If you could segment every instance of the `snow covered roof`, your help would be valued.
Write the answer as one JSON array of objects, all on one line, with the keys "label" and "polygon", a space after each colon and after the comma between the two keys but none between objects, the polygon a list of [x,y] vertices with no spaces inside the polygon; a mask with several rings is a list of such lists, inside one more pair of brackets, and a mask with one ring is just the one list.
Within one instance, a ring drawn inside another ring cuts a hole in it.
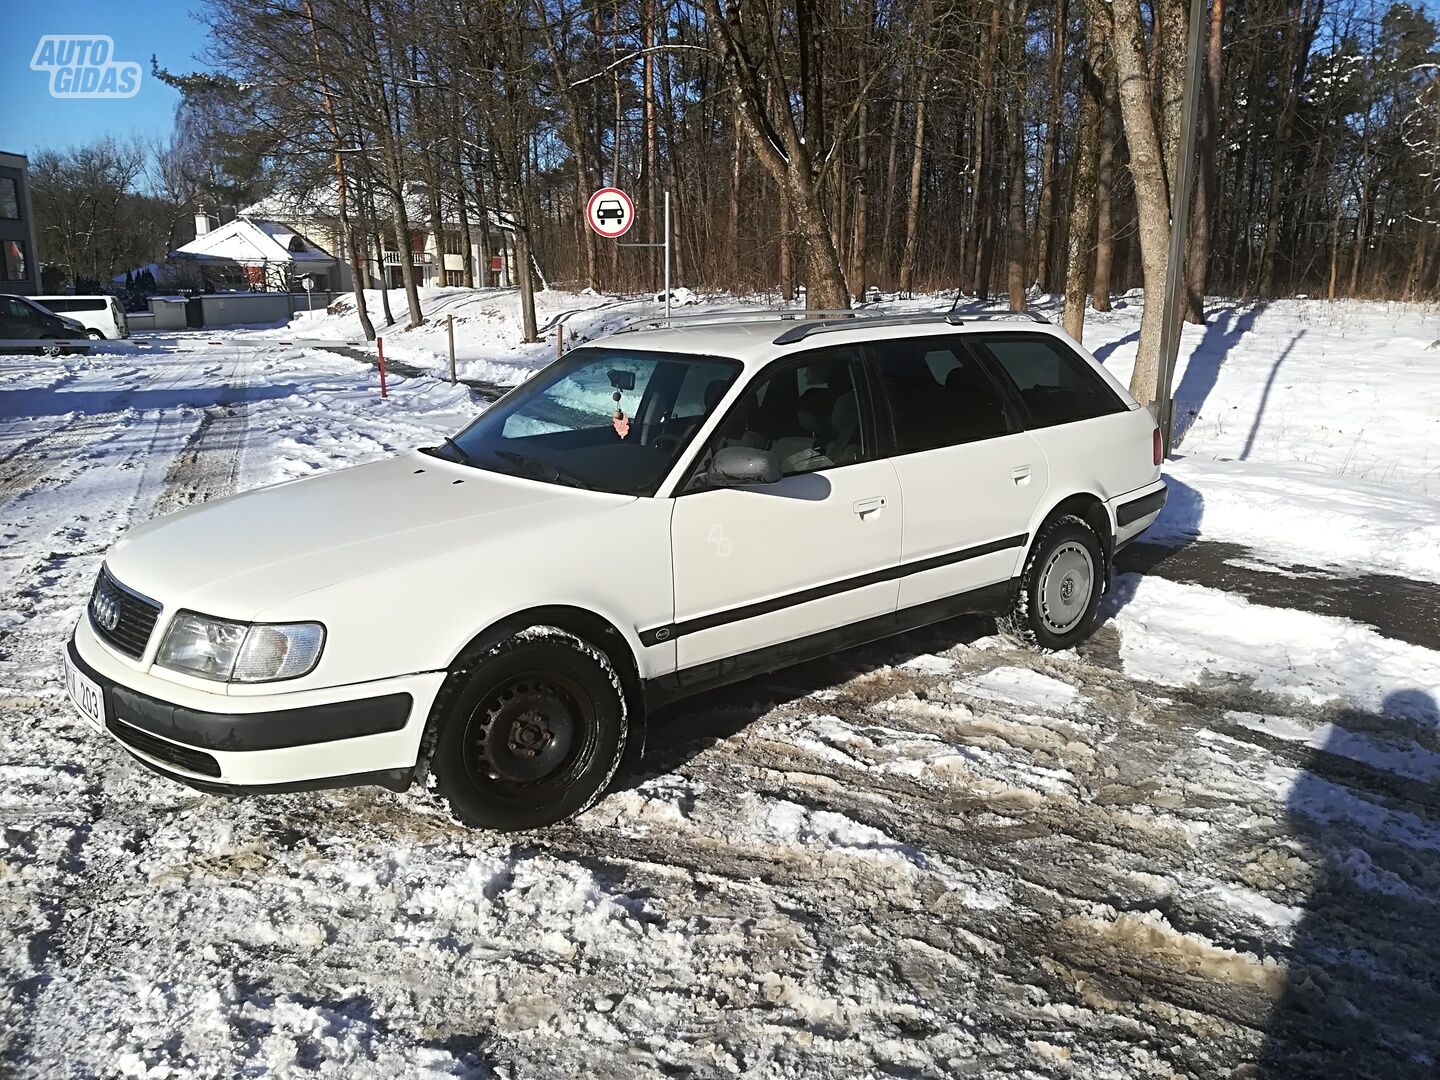
[{"label": "snow covered roof", "polygon": [[289,264],[317,270],[334,266],[334,257],[288,225],[276,221],[242,216],[182,246],[171,253],[171,258],[198,261],[222,261],[246,265]]},{"label": "snow covered roof", "polygon": [[[298,223],[338,217],[338,187],[333,181],[303,189],[282,189],[240,210],[240,216]],[[413,229],[429,229],[431,212],[427,187],[419,181],[407,181],[404,186],[406,213]],[[440,193],[442,217],[446,228],[459,228],[458,201],[453,191],[443,187]],[[509,215],[492,210],[487,213],[493,227],[513,230],[513,221]],[[392,203],[388,195],[378,194],[376,207],[382,215],[388,214]],[[466,199],[472,225],[478,224],[480,214],[473,201]],[[355,213],[356,208],[352,197],[351,212]]]}]

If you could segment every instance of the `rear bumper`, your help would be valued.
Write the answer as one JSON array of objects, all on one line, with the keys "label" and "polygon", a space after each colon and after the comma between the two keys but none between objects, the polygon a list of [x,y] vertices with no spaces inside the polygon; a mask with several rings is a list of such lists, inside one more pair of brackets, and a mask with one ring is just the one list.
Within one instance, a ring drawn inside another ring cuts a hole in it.
[{"label": "rear bumper", "polygon": [[419,738],[444,673],[429,673],[328,691],[320,701],[312,694],[278,694],[271,698],[231,698],[214,694],[204,707],[170,701],[125,685],[158,681],[137,672],[128,680],[119,662],[92,636],[84,622],[66,647],[71,663],[102,688],[108,734],[145,765],[170,778],[202,790],[261,793],[368,784],[400,789],[407,785],[417,757]]},{"label": "rear bumper", "polygon": [[1135,539],[1153,523],[1166,503],[1168,490],[1163,479],[1144,487],[1124,494],[1110,501],[1110,507],[1115,523],[1115,545],[1117,549]]}]

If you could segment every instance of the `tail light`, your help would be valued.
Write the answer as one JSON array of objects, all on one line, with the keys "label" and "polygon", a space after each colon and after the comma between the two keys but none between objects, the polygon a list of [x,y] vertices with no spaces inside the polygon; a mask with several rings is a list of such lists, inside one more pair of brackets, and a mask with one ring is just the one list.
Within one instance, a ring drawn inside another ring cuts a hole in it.
[{"label": "tail light", "polygon": [[1156,427],[1153,432],[1152,442],[1153,448],[1153,465],[1160,466],[1162,462],[1162,441],[1160,428]]}]

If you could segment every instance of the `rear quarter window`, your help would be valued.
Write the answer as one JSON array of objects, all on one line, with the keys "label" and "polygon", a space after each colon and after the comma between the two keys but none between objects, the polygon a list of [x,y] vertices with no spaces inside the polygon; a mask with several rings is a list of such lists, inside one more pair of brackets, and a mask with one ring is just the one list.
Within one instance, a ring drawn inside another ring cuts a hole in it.
[{"label": "rear quarter window", "polygon": [[108,303],[108,298],[99,297],[95,298],[51,298],[37,297],[36,301],[55,313],[67,313],[85,311],[103,311],[107,309]]},{"label": "rear quarter window", "polygon": [[1090,364],[1063,343],[1048,335],[1007,335],[981,338],[977,343],[1012,384],[1023,406],[1030,426],[1043,428],[1126,411],[1126,405]]}]

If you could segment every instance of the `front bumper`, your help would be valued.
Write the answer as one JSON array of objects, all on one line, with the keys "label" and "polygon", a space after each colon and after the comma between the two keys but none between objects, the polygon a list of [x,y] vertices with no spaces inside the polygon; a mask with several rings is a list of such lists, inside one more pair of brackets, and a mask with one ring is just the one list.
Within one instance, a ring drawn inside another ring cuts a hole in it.
[{"label": "front bumper", "polygon": [[100,687],[104,698],[107,732],[141,762],[173,779],[207,791],[274,792],[372,783],[398,790],[408,785],[416,761],[420,736],[445,673],[435,672],[322,691],[239,698],[183,691],[157,698],[152,692],[161,680],[129,668],[93,636],[84,620],[66,647],[71,663]]}]

